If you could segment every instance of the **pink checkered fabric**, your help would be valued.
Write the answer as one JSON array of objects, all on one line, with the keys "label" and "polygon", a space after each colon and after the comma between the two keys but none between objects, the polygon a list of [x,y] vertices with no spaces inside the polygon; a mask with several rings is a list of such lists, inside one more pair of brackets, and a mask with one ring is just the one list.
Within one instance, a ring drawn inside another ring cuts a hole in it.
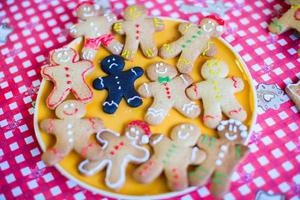
[{"label": "pink checkered fabric", "polygon": [[[62,176],[55,168],[51,167],[46,168],[40,157],[41,151],[34,136],[33,123],[34,101],[41,81],[40,68],[46,61],[48,53],[51,49],[57,48],[70,41],[66,29],[77,21],[72,10],[78,3],[74,0],[21,0],[23,1],[9,0],[0,2],[0,21],[6,22],[15,29],[10,36],[7,43],[0,45],[0,85],[1,89],[0,102],[0,199],[93,199],[102,197],[88,191]],[[300,188],[300,116],[292,102],[287,100],[278,110],[259,111],[258,121],[252,137],[251,152],[244,162],[239,166],[232,178],[232,186],[229,192],[225,195],[224,199],[254,199],[256,192],[260,189],[273,193],[284,193],[287,199],[299,200]],[[253,1],[235,0],[227,0],[226,5],[231,7],[224,17],[228,26],[227,33],[223,36],[243,58],[247,64],[256,84],[260,83],[277,84],[283,89],[286,84],[297,81],[300,77],[300,59],[297,55],[297,51],[300,47],[299,34],[291,31],[277,37],[270,35],[266,29],[268,24],[274,16],[288,9],[288,5],[279,0],[257,0]],[[148,8],[151,15],[185,19],[194,22],[198,22],[202,15],[198,14],[185,14],[179,11],[179,7],[182,1],[155,0],[157,1],[140,1]],[[212,199],[208,184],[194,192],[175,198],[184,200],[197,199]],[[112,4],[113,10],[120,14],[121,10],[129,4],[134,4],[134,0],[122,1],[113,0]],[[184,3],[197,3],[197,1],[187,1]],[[274,10],[278,11],[272,14]]]}]

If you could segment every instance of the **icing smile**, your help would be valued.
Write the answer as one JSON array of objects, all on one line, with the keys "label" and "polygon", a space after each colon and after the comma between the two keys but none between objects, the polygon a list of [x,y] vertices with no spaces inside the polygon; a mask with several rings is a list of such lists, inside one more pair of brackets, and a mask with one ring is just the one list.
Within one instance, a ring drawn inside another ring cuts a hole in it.
[{"label": "icing smile", "polygon": [[167,72],[167,68],[158,68],[157,66],[156,71],[157,73],[161,74],[165,74]]},{"label": "icing smile", "polygon": [[69,111],[63,111],[64,114],[70,116],[75,114],[79,111],[78,110],[76,107],[75,110],[71,111],[67,112]]},{"label": "icing smile", "polygon": [[236,139],[237,139],[237,135],[233,134],[235,135],[230,135],[229,133],[225,133],[225,137],[229,140],[232,141]]}]

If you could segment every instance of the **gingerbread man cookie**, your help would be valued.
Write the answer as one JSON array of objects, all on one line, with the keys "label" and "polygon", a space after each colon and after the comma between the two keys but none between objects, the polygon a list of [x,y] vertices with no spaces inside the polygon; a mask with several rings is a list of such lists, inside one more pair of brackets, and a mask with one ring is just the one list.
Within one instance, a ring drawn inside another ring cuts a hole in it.
[{"label": "gingerbread man cookie", "polygon": [[217,128],[219,138],[212,137],[205,135],[201,135],[196,145],[207,154],[206,159],[193,171],[189,173],[189,178],[191,186],[201,186],[207,183],[207,182],[212,175],[212,186],[211,191],[214,196],[218,197],[222,197],[229,187],[230,182],[230,178],[234,170],[237,165],[245,156],[248,150],[248,147],[244,145],[244,140],[245,142],[248,136],[247,127],[240,122],[236,120],[231,119],[226,121],[222,121]]},{"label": "gingerbread man cookie", "polygon": [[71,100],[67,100],[61,104],[56,108],[55,113],[58,119],[45,119],[40,122],[40,128],[48,134],[52,134],[56,136],[56,143],[54,147],[50,148],[43,153],[42,159],[46,164],[50,166],[55,164],[62,160],[66,156],[74,149],[74,150],[85,158],[93,160],[102,153],[101,147],[96,143],[89,140],[90,136],[95,133],[103,129],[103,124],[101,119],[97,118],[82,118],[86,112],[85,105],[79,101]]},{"label": "gingerbread man cookie", "polygon": [[173,128],[171,132],[171,139],[160,134],[153,135],[150,140],[150,144],[153,148],[154,152],[151,158],[145,163],[135,170],[134,174],[134,178],[138,181],[142,183],[150,183],[156,178],[163,172],[165,173],[168,183],[169,188],[172,190],[182,190],[188,187],[188,177],[187,170],[189,165],[194,165],[203,162],[206,156],[204,152],[199,150],[197,147],[193,147],[196,143],[201,134],[200,129],[196,126],[192,124],[181,124]]},{"label": "gingerbread man cookie", "polygon": [[226,63],[217,59],[211,59],[204,64],[201,69],[201,73],[202,77],[206,80],[196,84],[187,89],[187,96],[194,100],[198,99],[202,99],[203,103],[204,111],[203,121],[206,126],[212,128],[216,128],[216,127],[222,119],[222,111],[230,118],[236,119],[242,121],[246,119],[247,115],[246,111],[242,107],[233,94],[243,90],[244,86],[243,82],[240,78],[234,77],[229,78],[225,78],[228,74],[228,67]]},{"label": "gingerbread man cookie", "polygon": [[298,83],[286,85],[288,86],[285,89],[285,90],[288,95],[292,100],[295,104],[299,111],[300,111],[300,81],[299,79]]},{"label": "gingerbread man cookie", "polygon": [[178,73],[175,67],[163,62],[156,62],[148,67],[146,71],[147,75],[151,81],[155,81],[150,83],[145,83],[138,88],[138,92],[143,96],[148,98],[153,96],[154,101],[151,107],[147,111],[145,119],[149,124],[154,125],[160,124],[164,119],[167,115],[170,109],[174,107],[181,113],[187,117],[192,118],[199,116],[200,112],[199,106],[187,98],[185,91],[187,87],[191,85],[193,81],[191,77],[186,74],[182,74],[177,77]]},{"label": "gingerbread man cookie", "polygon": [[153,36],[156,31],[162,31],[164,28],[164,24],[162,20],[157,18],[147,18],[147,10],[143,6],[139,5],[133,5],[126,8],[124,12],[124,21],[122,21],[115,23],[113,28],[117,33],[122,35],[126,34],[126,38],[125,45],[121,54],[125,59],[132,60],[137,52],[139,43],[143,53],[147,58],[151,58],[157,56],[157,52],[158,52]]},{"label": "gingerbread man cookie", "polygon": [[134,87],[134,83],[136,79],[143,75],[144,72],[142,68],[138,67],[134,67],[126,71],[122,71],[125,65],[124,59],[122,57],[115,55],[110,55],[103,59],[100,64],[103,71],[110,75],[103,77],[99,77],[93,81],[93,86],[95,89],[100,90],[106,89],[108,91],[108,95],[103,105],[103,111],[110,114],[114,113],[117,109],[121,100],[124,97],[128,105],[132,107],[139,107],[142,103],[142,99],[136,91]]},{"label": "gingerbread man cookie", "polygon": [[51,110],[58,106],[61,102],[65,100],[69,93],[72,92],[76,98],[80,101],[85,103],[91,100],[93,96],[93,94],[91,90],[85,81],[85,76],[93,70],[93,66],[92,62],[84,60],[85,61],[80,61],[76,51],[74,49],[68,47],[57,49],[50,52],[50,65],[43,66],[41,70],[41,75],[45,78],[53,82],[54,86],[51,92],[46,101],[47,105]]},{"label": "gingerbread man cookie", "polygon": [[114,54],[120,55],[123,45],[115,39],[111,32],[112,26],[117,20],[116,16],[113,14],[106,14],[103,16],[101,16],[101,11],[95,9],[93,2],[83,2],[77,6],[76,12],[78,17],[81,21],[70,28],[70,35],[75,38],[83,36],[85,39],[84,45],[82,51],[82,58],[84,59],[93,61],[98,50],[101,45],[109,51]]},{"label": "gingerbread man cookie", "polygon": [[149,142],[149,138],[151,134],[149,127],[145,122],[139,121],[133,121],[127,125],[125,130],[125,134],[121,136],[119,134],[107,129],[103,130],[97,134],[97,139],[103,144],[102,149],[103,153],[99,154],[97,160],[95,161],[86,160],[80,163],[79,168],[80,172],[86,175],[92,175],[102,170],[106,167],[106,173],[105,182],[107,186],[113,189],[120,189],[124,185],[125,181],[126,168],[129,162],[136,163],[142,163],[148,160],[150,154],[148,148],[140,146]]},{"label": "gingerbread man cookie", "polygon": [[292,4],[291,8],[278,19],[273,20],[273,21],[269,26],[269,31],[276,34],[280,34],[290,29],[296,29],[299,33],[300,31],[300,0],[290,0],[291,6]]},{"label": "gingerbread man cookie", "polygon": [[210,41],[212,37],[217,37],[221,35],[224,30],[223,26],[225,22],[218,17],[210,15],[201,20],[200,25],[198,26],[194,24],[186,22],[180,24],[178,29],[183,36],[177,40],[173,42],[168,44],[164,44],[160,49],[160,56],[165,59],[172,58],[180,54],[177,65],[179,72],[184,73],[191,73],[193,66],[195,61],[201,53],[210,56],[214,56],[216,53],[216,48],[215,44]]}]

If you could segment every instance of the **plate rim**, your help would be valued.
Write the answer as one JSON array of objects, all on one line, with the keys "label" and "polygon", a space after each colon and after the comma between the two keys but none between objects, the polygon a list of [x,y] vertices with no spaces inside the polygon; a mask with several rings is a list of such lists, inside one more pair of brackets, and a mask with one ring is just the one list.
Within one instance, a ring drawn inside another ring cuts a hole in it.
[{"label": "plate rim", "polygon": [[[58,163],[53,166],[64,176],[71,180],[75,182],[82,187],[92,192],[112,198],[133,200],[142,199],[161,199],[170,198],[190,193],[190,192],[194,191],[199,188],[203,186],[197,187],[193,186],[181,191],[175,191],[177,192],[172,191],[167,193],[154,195],[135,195],[119,194],[94,187],[80,180],[73,176],[67,171]],[[253,118],[249,128],[249,135],[245,143],[247,146],[252,134],[252,132],[256,123],[257,115],[257,95],[255,87],[252,76],[245,62],[242,58],[240,54],[234,50],[233,46],[221,37],[216,38],[221,41],[227,48],[231,49],[231,51],[240,62],[242,65],[245,72],[249,78],[250,87],[253,92],[254,103]],[[33,120],[34,130],[37,141],[43,152],[45,152],[46,147],[44,142],[41,136],[39,129],[37,115],[38,117],[38,107],[41,97],[41,88],[44,88],[45,82],[46,84],[46,79],[42,78],[42,82],[41,82],[36,100],[36,106],[34,110],[34,116]],[[180,19],[176,19],[169,17],[157,16],[155,17],[159,18],[172,21],[181,22],[189,22],[191,21]],[[78,37],[80,38],[76,38],[66,45],[64,46],[68,46],[81,41],[83,37]]]}]

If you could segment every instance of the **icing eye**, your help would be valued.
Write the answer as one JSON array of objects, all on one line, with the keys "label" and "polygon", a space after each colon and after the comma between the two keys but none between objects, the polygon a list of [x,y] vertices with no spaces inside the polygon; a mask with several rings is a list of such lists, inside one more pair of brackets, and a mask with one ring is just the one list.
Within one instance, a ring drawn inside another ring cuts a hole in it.
[{"label": "icing eye", "polygon": [[74,105],[76,104],[72,103],[71,102],[70,107],[74,108],[76,106]]},{"label": "icing eye", "polygon": [[112,58],[113,61],[115,61],[115,58]]},{"label": "icing eye", "polygon": [[181,129],[185,129],[185,125],[181,125]]},{"label": "icing eye", "polygon": [[191,126],[188,128],[193,131],[195,129],[193,128],[195,127]]},{"label": "icing eye", "polygon": [[110,63],[110,59],[108,59],[107,62]]},{"label": "icing eye", "polygon": [[136,129],[133,127],[131,127],[130,130],[132,132],[136,132]]},{"label": "icing eye", "polygon": [[69,104],[65,104],[67,105],[64,105],[64,109],[68,109],[69,108]]},{"label": "icing eye", "polygon": [[160,66],[164,66],[163,65],[162,61],[161,63],[159,63]]}]

